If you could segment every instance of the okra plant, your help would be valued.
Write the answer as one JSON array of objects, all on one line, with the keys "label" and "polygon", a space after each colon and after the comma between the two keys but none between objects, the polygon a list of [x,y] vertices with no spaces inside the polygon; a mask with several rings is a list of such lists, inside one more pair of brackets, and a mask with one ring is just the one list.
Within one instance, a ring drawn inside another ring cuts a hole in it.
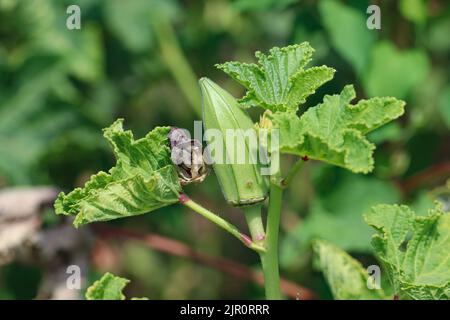
[{"label": "okra plant", "polygon": [[[265,281],[265,291],[267,299],[281,299],[278,260],[278,242],[283,190],[288,187],[304,162],[310,159],[341,167],[356,173],[369,173],[374,167],[373,153],[376,146],[365,137],[368,133],[403,115],[405,103],[393,97],[379,97],[352,102],[357,97],[353,85],[345,86],[340,93],[325,96],[322,103],[307,109],[301,107],[319,87],[333,78],[335,69],[325,66],[307,67],[315,51],[307,42],[282,48],[273,47],[268,54],[256,52],[257,63],[227,62],[216,66],[247,89],[245,95],[238,100],[208,77],[199,80],[203,103],[203,124],[205,131],[206,148],[202,149],[202,142],[191,138],[187,132],[175,127],[156,127],[141,139],[134,139],[132,132],[123,129],[123,120],[119,119],[103,131],[117,158],[116,165],[107,172],[100,172],[92,176],[83,188],[78,188],[67,194],[61,193],[55,203],[56,213],[75,216],[74,223],[76,227],[89,223],[139,215],[173,204],[180,203],[198,213],[234,236],[250,249],[259,254]],[[413,263],[428,264],[423,258],[429,253],[428,259],[434,259],[448,248],[449,219],[438,209],[427,218],[417,217],[406,207],[377,206],[367,217],[367,222],[379,232],[374,238],[375,250],[393,280],[396,295],[412,298],[428,294],[433,296],[449,294],[448,261],[439,265],[429,265],[419,273],[411,269]],[[321,266],[337,298],[355,297],[386,298],[385,294],[378,291],[369,292],[360,284],[368,278],[360,265],[344,253],[321,240],[314,245]],[[227,221],[225,216],[210,211],[184,193],[183,186],[190,183],[201,183],[209,171],[214,171],[228,205],[240,208],[245,216],[250,235],[246,234]],[[127,280],[107,274],[89,289],[87,299],[124,299],[122,292]],[[297,156],[297,161],[291,168],[280,168],[278,157],[285,154]],[[252,121],[245,109],[255,107],[265,109],[258,122]],[[415,232],[406,252],[400,250],[410,230]],[[432,240],[422,241],[423,232],[441,232]],[[348,274],[353,287],[348,290],[340,283]],[[431,277],[434,268],[445,270],[440,279]],[[236,144],[237,137],[236,132],[243,132],[245,138]],[[263,220],[262,209],[267,205],[267,218]]]}]

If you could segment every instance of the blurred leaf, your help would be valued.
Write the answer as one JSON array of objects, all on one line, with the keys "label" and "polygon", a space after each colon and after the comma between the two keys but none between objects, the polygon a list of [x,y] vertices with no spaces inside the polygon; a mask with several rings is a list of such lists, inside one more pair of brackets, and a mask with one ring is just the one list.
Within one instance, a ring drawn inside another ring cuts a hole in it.
[{"label": "blurred leaf", "polygon": [[[344,176],[340,176],[334,181],[323,180],[323,184],[333,187],[319,193],[314,200],[311,209],[303,222],[302,222],[287,235],[282,244],[281,257],[282,264],[286,266],[296,264],[300,258],[306,254],[312,239],[317,238],[326,240],[347,251],[360,252],[370,251],[370,243],[371,230],[363,220],[362,214],[366,212],[374,205],[380,203],[396,203],[400,197],[399,192],[390,184],[371,177],[363,177],[344,172]],[[315,185],[321,184],[319,179]]]},{"label": "blurred leaf", "polygon": [[390,205],[377,205],[365,217],[368,224],[379,232],[372,239],[372,244],[377,255],[383,262],[388,272],[393,285],[395,293],[403,297],[419,300],[450,299],[450,215],[443,212],[442,207],[438,206],[431,210],[427,216],[416,216],[414,212],[406,206]]},{"label": "blurred leaf", "polygon": [[[134,279],[139,279],[139,283],[134,284],[140,288],[145,288],[152,289],[152,296],[154,297],[160,292],[155,292],[154,288],[164,288],[168,281],[171,271],[167,264],[167,260],[162,259],[158,252],[154,250],[152,250],[138,242],[126,242],[121,247],[121,252],[124,272]],[[158,277],[149,277],[148,274],[158,274]],[[178,210],[174,208],[177,217],[180,217]],[[165,216],[166,211],[161,216]],[[186,227],[185,223],[182,227]]]},{"label": "blurred leaf", "polygon": [[34,167],[50,145],[53,139],[64,131],[68,125],[74,122],[74,115],[67,110],[61,109],[53,109],[46,105],[46,97],[53,86],[60,69],[60,65],[51,65],[44,72],[40,71],[20,87],[9,99],[0,105],[0,171],[13,184],[28,184],[32,181]]},{"label": "blurred leaf", "polygon": [[308,39],[308,41],[315,50],[314,56],[317,61],[321,61],[329,54],[331,46],[329,43],[328,38],[325,32],[321,29],[314,31],[309,30],[306,26],[300,25],[295,27],[296,28],[293,40],[294,43],[299,43],[305,39]]},{"label": "blurred leaf", "polygon": [[353,86],[347,84],[339,95],[325,95],[323,103],[309,109],[299,118],[295,114],[283,113],[276,113],[270,116],[274,126],[280,130],[280,152],[285,153],[306,156],[312,159],[318,160],[342,167],[357,173],[359,172],[366,173],[373,169],[373,161],[372,154],[375,146],[366,139],[364,135],[370,132],[403,114],[405,102],[390,97],[361,100],[355,105],[349,104],[356,96]]},{"label": "blurred leaf", "polygon": [[382,289],[369,289],[368,286],[369,277],[368,273],[357,260],[354,259],[344,251],[326,241],[316,240],[313,244],[314,251],[318,258],[319,262],[319,266],[326,278],[335,299],[340,300],[382,300],[387,298]]},{"label": "blurred leaf", "polygon": [[300,104],[303,104],[308,96],[314,93],[316,89],[326,82],[332,79],[335,70],[326,66],[314,67],[305,70],[304,67],[311,61],[314,50],[307,42],[297,45],[293,45],[282,48],[275,47],[271,49],[268,56],[258,51],[254,54],[258,59],[259,65],[236,62],[227,62],[223,64],[215,65],[248,89],[247,93],[239,102],[245,107],[259,106],[272,111],[277,111],[296,110]]},{"label": "blurred leaf", "polygon": [[250,11],[267,10],[274,9],[279,10],[285,8],[291,4],[299,2],[298,0],[256,0],[258,1],[252,0],[236,0],[232,2],[232,6],[236,9],[242,11]]},{"label": "blurred leaf", "polygon": [[325,28],[329,34],[334,47],[342,57],[348,61],[353,67],[357,74],[361,74],[367,66],[370,57],[370,53],[374,43],[376,32],[368,29],[365,22],[367,18],[365,14],[338,1],[332,0],[319,1],[319,9],[321,14],[321,18]]},{"label": "blurred leaf", "polygon": [[118,107],[118,102],[120,98],[120,95],[113,83],[106,81],[105,82],[97,83],[95,87],[90,95],[86,100],[87,100],[83,108],[86,113],[92,119],[97,123],[104,126],[114,121]]},{"label": "blurred leaf", "polygon": [[404,98],[418,85],[423,81],[428,74],[429,70],[429,62],[427,56],[423,50],[419,49],[415,49],[399,51],[390,43],[386,42],[379,42],[376,46],[373,52],[371,64],[367,73],[364,79],[364,86],[369,96],[394,96],[400,98]]},{"label": "blurred leaf", "polygon": [[118,0],[110,0],[105,3],[104,7],[106,22],[110,29],[125,46],[130,50],[136,52],[141,52],[149,49],[152,44],[153,40],[151,29],[152,1],[144,0],[130,0],[126,1]]},{"label": "blurred leaf", "polygon": [[55,203],[55,210],[57,214],[76,215],[74,222],[75,226],[97,221],[103,221],[146,213],[167,205],[178,203],[178,196],[181,189],[176,170],[170,158],[170,150],[168,146],[167,137],[170,127],[157,127],[143,138],[135,141],[131,131],[123,131],[122,124],[123,120],[119,119],[104,131],[104,135],[112,145],[117,159],[116,166],[109,170],[109,173],[101,172],[91,177],[83,189],[78,187],[67,195],[61,193]]},{"label": "blurred leaf", "polygon": [[[11,19],[19,25],[14,29],[6,31],[5,39],[11,37],[11,41],[14,49],[11,50],[8,58],[11,65],[19,65],[27,60],[36,56],[53,56],[65,60],[71,72],[82,79],[92,81],[95,77],[99,77],[99,74],[102,69],[102,43],[97,25],[83,22],[83,26],[81,30],[68,30],[65,25],[66,14],[64,4],[52,2],[33,2],[25,3],[21,1],[15,1],[10,11],[4,12],[6,19]],[[13,39],[15,35],[20,39]]]},{"label": "blurred leaf", "polygon": [[441,96],[439,100],[439,110],[441,114],[442,118],[444,122],[450,130],[450,86],[448,86],[444,91]]},{"label": "blurred leaf", "polygon": [[436,21],[430,26],[429,31],[427,38],[428,45],[432,50],[441,52],[444,54],[448,54],[447,50],[450,50],[450,38],[448,35],[448,31],[450,28],[450,16],[446,15],[448,16],[443,18]]},{"label": "blurred leaf", "polygon": [[94,82],[100,80],[104,73],[103,70],[103,61],[102,40],[100,32],[93,24],[84,23],[81,30],[65,30],[65,36],[72,40],[72,47],[65,56],[65,60],[69,66],[69,70],[80,79],[89,82]]},{"label": "blurred leaf", "polygon": [[152,26],[153,20],[160,19],[172,19],[177,13],[175,2],[168,0],[130,0],[126,1],[118,0],[110,0],[105,2],[104,9],[104,13],[106,18],[106,22],[109,28],[128,50],[139,53],[149,49],[153,44],[154,40],[152,30]]},{"label": "blurred leaf", "polygon": [[427,0],[399,0],[399,8],[402,15],[407,19],[417,24],[421,24],[426,22],[427,16]]}]

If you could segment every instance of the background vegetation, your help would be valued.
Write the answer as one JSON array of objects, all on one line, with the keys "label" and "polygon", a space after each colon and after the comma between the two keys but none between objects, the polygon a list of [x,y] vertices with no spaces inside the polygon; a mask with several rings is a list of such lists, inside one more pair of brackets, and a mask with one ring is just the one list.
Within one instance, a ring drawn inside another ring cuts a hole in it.
[{"label": "background vegetation", "polygon": [[[193,1],[157,0],[121,0],[35,1],[0,0],[0,188],[49,185],[67,191],[83,184],[91,174],[111,167],[115,161],[100,131],[119,117],[125,118],[127,127],[140,137],[157,125],[172,125],[192,129],[194,120],[199,120],[200,99],[197,78],[206,75],[240,97],[244,90],[213,65],[228,60],[253,61],[253,51],[307,41],[316,49],[314,64],[325,64],[338,70],[334,78],[308,100],[307,107],[319,103],[324,94],[339,93],[345,84],[355,83],[358,99],[376,96],[394,96],[407,102],[406,113],[401,119],[371,134],[369,138],[377,144],[374,172],[365,176],[311,161],[307,163],[285,196],[281,226],[281,273],[288,280],[308,288],[320,299],[332,298],[322,275],[315,269],[311,253],[311,239],[318,237],[330,241],[359,259],[365,266],[377,263],[372,256],[370,238],[373,232],[363,221],[362,214],[376,203],[409,203],[417,213],[425,214],[436,199],[450,206],[446,180],[450,175],[450,7],[445,0],[360,1],[268,0],[215,0]],[[247,272],[258,265],[258,257],[228,235],[181,206],[170,206],[154,213],[106,223],[107,229],[85,226],[78,230],[90,240],[80,250],[89,256],[83,271],[89,284],[106,270],[130,279],[127,296],[147,296],[153,299],[172,299],[263,298],[264,292]],[[74,254],[70,249],[49,260],[13,257],[0,265],[0,299],[41,298],[48,268],[64,254]],[[187,194],[225,216],[242,229],[245,225],[242,213],[226,205],[216,180],[210,176],[202,185],[187,186]],[[237,277],[199,261],[192,250],[250,267]],[[65,26],[67,6],[75,2],[81,7],[82,29],[69,31]],[[366,29],[366,9],[371,2],[381,6],[382,30]],[[53,228],[65,223],[48,209],[42,211],[42,229]],[[130,231],[153,236],[138,242]]]}]

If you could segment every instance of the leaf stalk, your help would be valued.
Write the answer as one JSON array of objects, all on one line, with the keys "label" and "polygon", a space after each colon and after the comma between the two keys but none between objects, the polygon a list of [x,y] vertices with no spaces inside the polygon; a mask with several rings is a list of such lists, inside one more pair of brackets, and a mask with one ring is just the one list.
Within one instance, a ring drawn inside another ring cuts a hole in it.
[{"label": "leaf stalk", "polygon": [[267,250],[261,245],[256,243],[247,235],[238,230],[234,225],[230,223],[211,211],[205,208],[191,199],[185,194],[181,194],[179,198],[180,203],[191,209],[196,212],[231,234],[251,249],[259,253],[263,253]]}]

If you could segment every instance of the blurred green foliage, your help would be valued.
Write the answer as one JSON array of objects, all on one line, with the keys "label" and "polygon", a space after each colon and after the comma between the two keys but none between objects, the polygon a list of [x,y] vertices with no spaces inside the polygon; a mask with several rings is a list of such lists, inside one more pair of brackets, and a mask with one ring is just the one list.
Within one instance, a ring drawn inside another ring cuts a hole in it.
[{"label": "blurred green foliage", "polygon": [[[364,266],[374,262],[369,243],[371,231],[363,222],[362,215],[375,203],[408,203],[421,208],[432,206],[435,193],[429,191],[444,184],[450,172],[436,170],[441,164],[450,163],[450,37],[450,5],[446,0],[375,1],[381,8],[381,30],[369,30],[366,26],[368,0],[310,0],[235,0],[176,1],[172,0],[113,0],[41,1],[0,0],[0,186],[53,184],[66,191],[83,184],[92,173],[112,167],[114,160],[102,137],[101,128],[109,126],[117,117],[124,117],[128,126],[139,138],[157,125],[172,125],[193,129],[193,120],[199,120],[199,92],[196,79],[205,75],[221,84],[237,96],[242,96],[242,89],[224,74],[214,68],[214,64],[229,60],[252,61],[253,51],[307,41],[316,49],[315,65],[325,64],[338,70],[335,77],[306,102],[307,108],[319,103],[324,93],[337,94],[345,84],[355,83],[358,98],[391,95],[407,102],[406,113],[400,120],[371,134],[377,145],[374,174],[357,176],[340,169],[312,162],[304,167],[284,199],[281,238],[281,271],[288,279],[309,287],[321,298],[329,298],[330,294],[321,274],[311,268],[311,240],[317,237],[326,239],[360,259]],[[93,265],[88,276],[95,280],[99,272],[108,271],[132,279],[127,296],[147,296],[151,298],[262,298],[263,290],[255,285],[236,280],[196,263],[150,250],[134,243],[120,242],[114,250],[118,256],[113,265]],[[160,209],[156,214],[111,223],[144,232],[155,232],[178,239],[201,251],[257,266],[257,257],[228,236],[179,206]],[[0,299],[33,298],[39,281],[39,271],[26,265],[18,267],[11,265],[0,267]],[[238,211],[226,205],[214,177],[209,177],[201,186],[187,187],[187,192],[206,206],[217,209],[240,227],[244,226],[243,217]],[[81,7],[81,30],[66,29],[66,6],[75,3]]]}]

